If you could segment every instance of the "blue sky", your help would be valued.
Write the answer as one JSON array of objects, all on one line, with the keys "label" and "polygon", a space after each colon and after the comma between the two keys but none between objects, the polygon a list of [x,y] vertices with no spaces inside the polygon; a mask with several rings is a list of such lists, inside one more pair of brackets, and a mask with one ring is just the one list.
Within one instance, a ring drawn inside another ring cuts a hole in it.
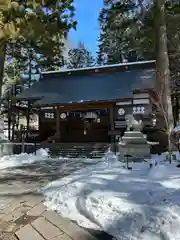
[{"label": "blue sky", "polygon": [[75,46],[78,41],[83,41],[86,47],[95,55],[97,50],[97,41],[99,34],[99,26],[98,19],[100,8],[102,8],[103,4],[103,0],[74,0],[74,2],[76,10],[76,15],[75,17],[78,23],[76,32],[75,30],[71,31],[69,35],[70,44],[72,47]]}]

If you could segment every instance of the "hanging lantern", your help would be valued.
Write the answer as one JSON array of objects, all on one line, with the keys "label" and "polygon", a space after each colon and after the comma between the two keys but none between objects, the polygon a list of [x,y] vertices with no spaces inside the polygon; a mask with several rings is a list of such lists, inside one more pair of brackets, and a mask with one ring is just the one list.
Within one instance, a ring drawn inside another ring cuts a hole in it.
[{"label": "hanging lantern", "polygon": [[97,117],[98,117],[96,113],[92,112],[87,112],[84,116],[85,119],[97,119]]}]

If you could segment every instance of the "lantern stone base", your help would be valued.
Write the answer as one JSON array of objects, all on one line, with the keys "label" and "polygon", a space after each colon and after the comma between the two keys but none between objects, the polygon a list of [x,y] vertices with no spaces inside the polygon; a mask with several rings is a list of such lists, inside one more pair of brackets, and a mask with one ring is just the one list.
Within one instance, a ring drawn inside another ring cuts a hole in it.
[{"label": "lantern stone base", "polygon": [[127,155],[131,155],[133,159],[140,159],[149,158],[150,156],[150,146],[147,142],[147,140],[146,138],[141,132],[137,131],[127,131],[129,132],[125,132],[125,133],[121,140],[119,144],[119,152],[121,156]]},{"label": "lantern stone base", "polygon": [[145,158],[149,158],[150,156],[150,146],[146,145],[147,144],[142,144],[137,146],[136,144],[131,144],[130,146],[130,144],[126,147],[119,146],[121,147],[119,147],[119,151],[121,156],[127,155],[131,155],[134,158],[138,158],[136,159],[141,158],[139,159]]}]

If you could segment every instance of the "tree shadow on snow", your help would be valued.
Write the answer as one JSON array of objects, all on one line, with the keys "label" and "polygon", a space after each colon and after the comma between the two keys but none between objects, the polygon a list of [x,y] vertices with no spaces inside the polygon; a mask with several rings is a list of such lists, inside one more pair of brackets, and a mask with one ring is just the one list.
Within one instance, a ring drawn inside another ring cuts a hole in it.
[{"label": "tree shadow on snow", "polygon": [[90,165],[92,165],[92,163],[82,162],[77,160],[69,159],[68,161],[56,160],[46,160],[33,163],[29,164],[25,164],[21,166],[13,167],[3,170],[3,171],[0,177],[0,184],[12,184],[17,181],[26,182],[36,182],[38,181],[43,183],[44,182],[54,181],[55,180],[68,175],[75,171],[79,170],[84,167]]},{"label": "tree shadow on snow", "polygon": [[[135,236],[139,238],[147,234],[153,239],[166,239],[166,234],[162,228],[166,221],[166,214],[168,214],[167,206],[169,202],[170,204],[173,198],[173,204],[180,206],[179,195],[175,189],[165,187],[161,184],[161,179],[157,180],[149,178],[149,173],[154,170],[149,170],[147,165],[145,172],[138,176],[138,171],[134,170],[117,175],[114,179],[106,179],[108,173],[103,173],[100,171],[96,171],[97,176],[87,179],[84,187],[78,194],[76,205],[78,212],[105,232],[112,234],[118,235],[120,240],[129,239]],[[93,213],[89,212],[86,206],[86,200],[96,191],[102,191],[102,195],[107,188],[114,193],[120,199],[122,203],[127,203],[132,205],[132,210],[127,212],[120,208],[111,210],[116,212],[116,219],[108,223],[104,228]],[[90,181],[97,178],[98,179],[97,183]],[[110,169],[109,175],[113,175]],[[156,221],[159,217],[160,222]],[[163,211],[162,205],[165,209]],[[106,177],[100,176],[102,175],[106,176]],[[171,216],[175,218],[177,216]]]}]

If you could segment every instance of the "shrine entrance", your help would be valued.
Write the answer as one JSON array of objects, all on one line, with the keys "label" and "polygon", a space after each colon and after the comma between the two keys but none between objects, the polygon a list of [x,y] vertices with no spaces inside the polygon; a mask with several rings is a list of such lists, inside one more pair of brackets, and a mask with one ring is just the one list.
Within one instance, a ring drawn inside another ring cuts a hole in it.
[{"label": "shrine entrance", "polygon": [[60,118],[61,134],[60,141],[63,142],[109,142],[110,140],[108,135],[109,127],[109,115],[108,110],[96,110],[92,112],[89,111],[85,112],[79,112],[75,111],[68,114],[69,115],[66,119],[64,113],[61,115],[64,119]]}]

